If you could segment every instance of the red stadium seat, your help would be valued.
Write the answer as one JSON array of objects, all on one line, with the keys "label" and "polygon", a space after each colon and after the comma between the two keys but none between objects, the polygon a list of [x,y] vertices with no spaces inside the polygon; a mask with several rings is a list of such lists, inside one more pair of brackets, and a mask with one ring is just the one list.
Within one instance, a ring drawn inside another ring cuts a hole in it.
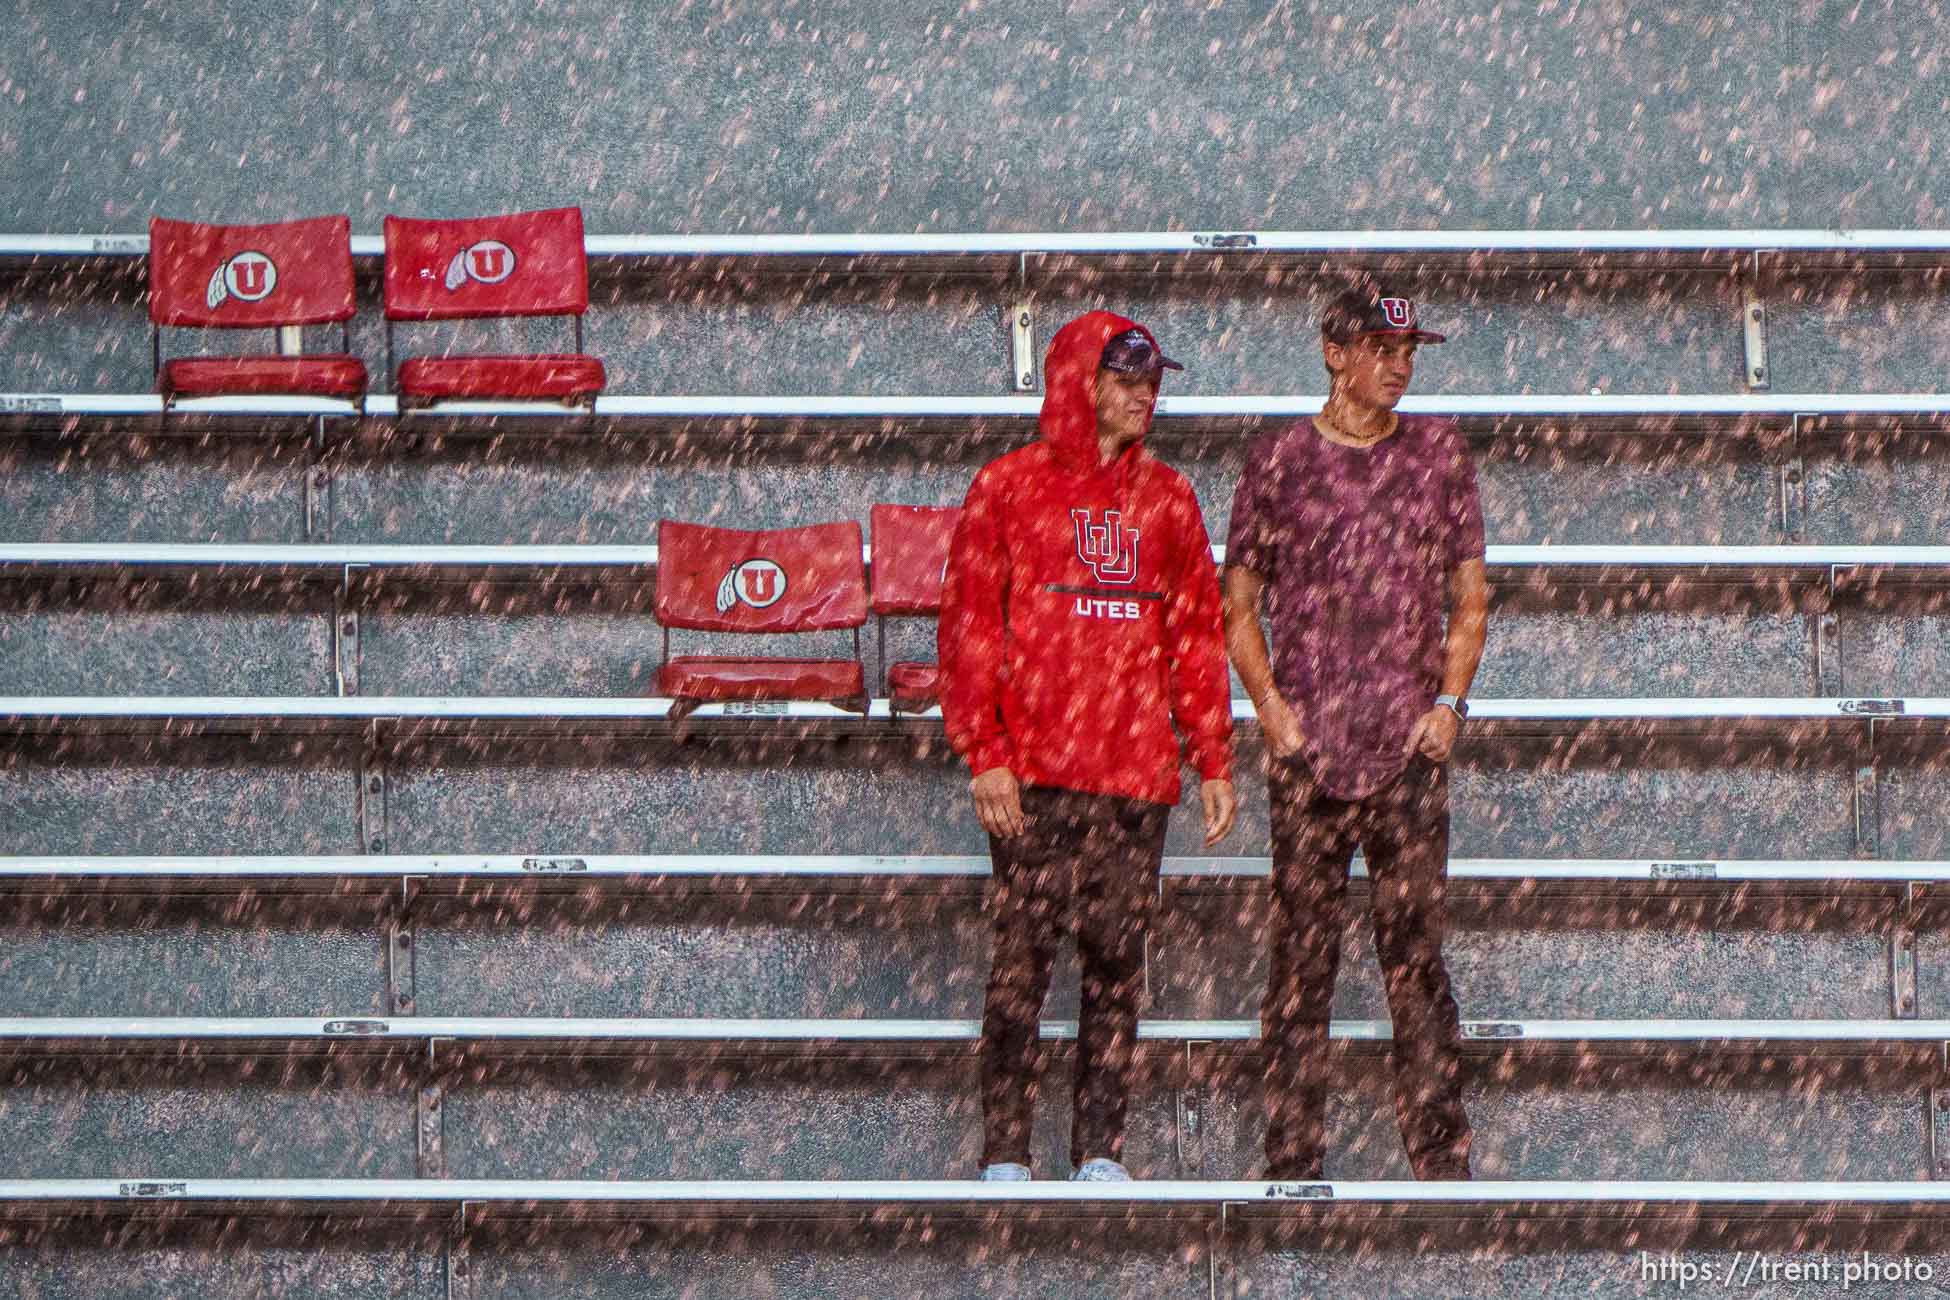
[{"label": "red stadium seat", "polygon": [[872,610],[878,617],[880,655],[892,712],[921,712],[939,701],[939,665],[909,661],[887,663],[885,620],[893,616],[938,616],[950,541],[960,514],[959,508],[874,505],[871,511],[873,555]]},{"label": "red stadium seat", "polygon": [[[317,396],[360,402],[369,387],[366,367],[349,352],[349,321],[355,311],[349,220],[343,215],[260,225],[228,226],[153,218],[150,223],[149,293],[154,371],[166,405],[177,398],[240,395]],[[334,354],[263,354],[161,359],[161,332],[164,326],[219,329],[276,328],[335,322],[341,325],[341,352]]]},{"label": "red stadium seat", "polygon": [[607,377],[600,359],[571,355],[509,356],[412,357],[399,365],[400,394],[419,402],[468,399],[486,396],[560,401],[571,404],[588,401],[603,389]]},{"label": "red stadium seat", "polygon": [[[678,720],[708,700],[823,701],[864,712],[868,704],[857,635],[868,614],[861,530],[856,523],[841,523],[765,531],[723,529],[664,520],[660,523],[655,613],[664,630],[664,660],[657,677],[657,693],[673,700],[671,717]],[[802,633],[852,628],[856,652],[851,660],[710,655],[670,656],[669,635],[671,628],[745,634]]]},{"label": "red stadium seat", "polygon": [[939,664],[913,661],[899,661],[887,666],[886,676],[890,707],[893,712],[921,712],[939,703]]},{"label": "red stadium seat", "polygon": [[397,390],[403,407],[448,400],[540,400],[589,405],[607,384],[602,361],[582,353],[582,316],[588,307],[588,277],[581,209],[564,209],[461,220],[423,220],[386,216],[384,291],[389,369],[393,358],[393,327],[396,322],[567,315],[574,319],[574,354],[470,355],[410,358],[397,366]]}]

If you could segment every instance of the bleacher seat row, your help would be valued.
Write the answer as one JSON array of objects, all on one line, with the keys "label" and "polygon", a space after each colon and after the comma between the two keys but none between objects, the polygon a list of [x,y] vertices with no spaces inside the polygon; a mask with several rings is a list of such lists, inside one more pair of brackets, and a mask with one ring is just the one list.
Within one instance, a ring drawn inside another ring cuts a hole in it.
[{"label": "bleacher seat row", "polygon": [[[703,703],[729,701],[825,701],[862,714],[870,710],[858,635],[870,609],[860,526],[847,522],[754,532],[665,521],[659,527],[656,615],[663,632],[664,656],[657,678],[657,693],[673,700],[670,718],[679,721]],[[874,506],[872,516],[876,552],[871,609],[881,618],[880,663],[895,713],[931,708],[938,694],[934,664],[886,662],[885,618],[938,613],[949,540],[959,511],[952,508]],[[671,629],[747,634],[853,631],[853,659],[669,654]]]},{"label": "bleacher seat row", "polygon": [[[631,258],[755,257],[778,266],[802,259],[1031,256],[1099,258],[1285,256],[1338,251],[1353,260],[1399,254],[1501,258],[1539,266],[1564,257],[1623,258],[1627,264],[1704,264],[1770,255],[1845,266],[1887,257],[1893,266],[1942,250],[1944,231],[1472,232],[1236,232],[1215,234],[848,237],[585,237],[579,207],[500,216],[438,221],[387,216],[380,240],[353,239],[345,216],[237,226],[153,219],[147,244],[157,379],[167,413],[178,399],[249,396],[343,400],[364,406],[369,386],[364,364],[349,352],[353,253],[383,255],[388,367],[400,411],[452,401],[535,401],[588,409],[607,384],[601,360],[582,354],[581,317],[588,310],[588,253]],[[574,353],[413,357],[394,365],[394,325],[398,322],[567,314],[575,324]],[[281,330],[279,353],[162,360],[159,329],[164,325],[222,329],[267,327]],[[92,256],[135,249],[139,239],[0,236],[0,257]],[[341,352],[307,357],[298,352],[299,329],[322,322],[341,325]],[[1768,388],[1763,333],[1759,356],[1749,356],[1748,387]],[[1033,374],[1033,359],[1017,356],[1015,370]]]},{"label": "bleacher seat row", "polygon": [[[532,400],[588,405],[607,380],[601,360],[582,354],[581,318],[588,308],[588,277],[581,209],[564,209],[461,220],[386,219],[384,294],[388,364],[402,408],[445,400]],[[349,219],[341,215],[262,225],[232,226],[151,219],[150,310],[157,381],[167,404],[175,398],[276,395],[363,401],[370,384],[364,363],[349,354],[349,322],[355,313]],[[394,366],[394,323],[527,316],[569,316],[574,322],[574,353],[412,357]],[[165,325],[214,329],[293,328],[323,323],[341,325],[341,353],[309,356],[281,347],[279,354],[162,359],[161,330]]]},{"label": "bleacher seat row", "polygon": [[[937,615],[957,508],[875,505],[871,513],[875,561],[869,600],[860,528],[849,522],[753,532],[664,521],[660,526],[656,616],[664,631],[664,660],[657,679],[658,694],[672,699],[671,720],[682,719],[703,703],[727,701],[825,701],[863,714],[870,710],[858,635],[870,609],[877,617],[882,684],[892,714],[927,711],[939,698],[938,667],[930,662],[888,662],[885,636],[888,617]],[[852,660],[669,654],[669,633],[671,628],[747,634],[854,631]]]}]

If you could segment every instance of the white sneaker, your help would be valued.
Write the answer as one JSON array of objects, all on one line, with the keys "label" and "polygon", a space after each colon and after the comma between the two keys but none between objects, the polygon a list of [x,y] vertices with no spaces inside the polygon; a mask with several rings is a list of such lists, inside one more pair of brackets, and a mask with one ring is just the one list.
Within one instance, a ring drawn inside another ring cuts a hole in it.
[{"label": "white sneaker", "polygon": [[1086,1160],[1072,1175],[1071,1181],[1088,1182],[1132,1182],[1131,1176],[1125,1167],[1115,1160],[1100,1157]]},{"label": "white sneaker", "polygon": [[1010,1162],[997,1162],[984,1167],[980,1175],[980,1181],[989,1182],[1007,1182],[1032,1181],[1031,1171],[1026,1165]]}]

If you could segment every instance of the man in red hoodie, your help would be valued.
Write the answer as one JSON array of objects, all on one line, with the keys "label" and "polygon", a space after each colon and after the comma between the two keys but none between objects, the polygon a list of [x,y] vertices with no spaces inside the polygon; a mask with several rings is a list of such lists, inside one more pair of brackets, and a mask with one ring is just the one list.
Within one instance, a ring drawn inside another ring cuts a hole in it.
[{"label": "man in red hoodie", "polygon": [[1216,572],[1193,488],[1144,449],[1163,369],[1178,369],[1143,326],[1110,312],[1094,310],[1057,331],[1046,358],[1040,441],[985,465],[969,490],[951,547],[938,634],[948,740],[971,765],[977,816],[992,839],[994,939],[982,1032],[983,1179],[1027,1180],[1040,1018],[1057,940],[1067,928],[1076,933],[1082,978],[1071,1153],[1075,1179],[1127,1180],[1120,1156],[1143,973],[1144,936],[1157,888],[1168,810],[1179,798],[1182,759],[1175,721],[1200,779],[1207,846],[1229,833],[1236,810],[1231,778],[1231,703]]}]

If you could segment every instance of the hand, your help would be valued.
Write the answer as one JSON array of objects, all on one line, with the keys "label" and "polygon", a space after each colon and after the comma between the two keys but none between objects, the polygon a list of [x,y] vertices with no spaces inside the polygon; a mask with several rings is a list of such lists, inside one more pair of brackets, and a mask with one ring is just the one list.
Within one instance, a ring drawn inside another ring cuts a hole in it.
[{"label": "hand", "polygon": [[1205,847],[1210,848],[1229,834],[1233,828],[1237,809],[1236,798],[1232,782],[1224,780],[1206,780],[1201,785],[1200,791],[1205,823]]},{"label": "hand", "polygon": [[1303,746],[1303,736],[1297,717],[1279,694],[1275,692],[1268,695],[1264,703],[1256,708],[1269,755],[1273,758],[1283,760],[1298,754]]},{"label": "hand", "polygon": [[1022,833],[1027,828],[1027,819],[1021,807],[1019,782],[1011,770],[1004,765],[979,773],[971,782],[978,819],[987,832],[1002,839]]},{"label": "hand", "polygon": [[1420,717],[1412,729],[1403,751],[1404,757],[1413,757],[1418,751],[1436,763],[1447,762],[1460,728],[1460,717],[1445,705],[1435,705]]}]

